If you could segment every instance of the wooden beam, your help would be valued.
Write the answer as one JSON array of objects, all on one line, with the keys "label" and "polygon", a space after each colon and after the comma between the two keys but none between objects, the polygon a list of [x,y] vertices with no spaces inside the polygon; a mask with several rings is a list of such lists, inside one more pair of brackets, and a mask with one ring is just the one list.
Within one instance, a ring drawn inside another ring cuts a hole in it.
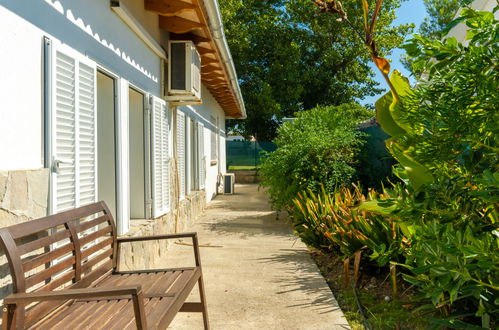
[{"label": "wooden beam", "polygon": [[203,66],[201,74],[204,75],[217,74],[221,76],[225,75],[224,74],[224,73],[221,69],[215,70],[205,70],[205,69]]},{"label": "wooden beam", "polygon": [[226,80],[222,79],[206,80],[202,79],[203,82],[206,82],[207,85],[212,86],[220,86],[225,85],[227,84]]},{"label": "wooden beam", "polygon": [[159,16],[159,24],[160,28],[164,29],[170,32],[179,33],[186,33],[194,30],[201,29],[205,26],[200,23],[182,18],[177,16],[171,17]]},{"label": "wooden beam", "polygon": [[223,73],[211,72],[213,73],[202,73],[202,79],[205,80],[223,79],[225,76],[224,77]]},{"label": "wooden beam", "polygon": [[207,43],[211,42],[211,39],[196,35],[192,33],[187,33],[179,34],[171,33],[170,35],[170,39],[173,40],[188,40],[192,41],[196,44],[201,43]]},{"label": "wooden beam", "polygon": [[215,72],[219,71],[223,72],[222,68],[219,65],[215,64],[207,64],[203,67],[203,71],[208,72]]},{"label": "wooden beam", "polygon": [[208,65],[217,64],[219,63],[219,61],[211,57],[201,56],[201,64],[203,67]]},{"label": "wooden beam", "polygon": [[215,54],[216,52],[215,50],[210,48],[197,46],[198,47],[196,47],[198,51],[201,54],[199,55],[211,54]]},{"label": "wooden beam", "polygon": [[219,92],[230,92],[230,90],[228,86],[226,85],[227,86],[213,87],[209,87],[209,90],[216,93]]},{"label": "wooden beam", "polygon": [[200,54],[202,62],[203,61],[209,61],[209,63],[219,63],[218,59],[215,53],[207,53],[205,54]]},{"label": "wooden beam", "polygon": [[153,12],[163,16],[174,16],[187,11],[195,11],[196,6],[190,3],[182,1],[174,0],[145,0],[144,6],[147,11]]}]

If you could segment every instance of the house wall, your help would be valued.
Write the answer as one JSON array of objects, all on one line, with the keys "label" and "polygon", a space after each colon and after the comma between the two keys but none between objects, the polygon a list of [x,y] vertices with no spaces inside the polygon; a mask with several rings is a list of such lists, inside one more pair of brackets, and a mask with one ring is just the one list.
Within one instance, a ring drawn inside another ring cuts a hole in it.
[{"label": "house wall", "polygon": [[[109,1],[97,0],[0,0],[0,38],[2,45],[0,58],[0,227],[41,217],[47,214],[49,190],[49,170],[46,166],[44,156],[45,133],[44,94],[44,37],[66,44],[97,63],[98,67],[114,74],[120,79],[116,81],[120,94],[128,94],[129,85],[155,96],[161,97],[162,60],[110,9]],[[180,202],[176,196],[174,161],[170,163],[172,176],[170,192],[172,197],[171,211],[158,219],[131,220],[131,230],[126,234],[131,236],[168,233],[182,231],[189,227],[217,192],[218,173],[225,173],[225,114],[207,89],[203,87],[203,104],[186,108],[186,113],[192,118],[204,124],[204,154],[210,156],[210,131],[216,131],[220,148],[217,163],[212,165],[207,157],[205,190],[193,191]],[[156,42],[164,45],[169,35],[158,28],[158,17],[143,10],[143,0],[121,0]],[[115,146],[120,150],[122,165],[119,170],[128,175],[129,135],[128,98],[116,99],[120,111],[116,134],[123,145]],[[159,243],[154,243],[147,247],[141,246],[125,248],[125,267],[153,264],[162,254]],[[6,262],[0,254],[0,298],[10,291],[8,269]],[[117,213],[127,217],[127,203],[117,206]],[[123,200],[129,200],[129,189],[117,193]],[[210,121],[210,116],[218,117],[219,128],[214,127]],[[123,186],[129,186],[126,177]]]},{"label": "house wall", "polygon": [[2,51],[0,55],[2,70],[0,77],[0,98],[2,102],[2,109],[0,113],[0,123],[2,159],[0,163],[0,170],[34,169],[43,167],[43,37],[47,36],[53,39],[59,40],[91,58],[109,70],[117,73],[131,83],[155,95],[160,96],[161,61],[110,9],[108,1],[95,0],[81,1],[74,0],[70,1],[34,0],[28,1],[0,0],[0,6]]},{"label": "house wall", "polygon": [[[206,158],[206,162],[205,166],[206,170],[206,182],[205,186],[206,196],[206,201],[208,202],[217,195],[217,184],[219,181],[219,173],[226,173],[225,140],[225,115],[222,109],[207,89],[203,85],[202,94],[203,104],[192,106],[186,106],[180,107],[183,112],[192,119],[201,122],[204,126],[204,154]],[[219,144],[218,160],[216,164],[212,164],[210,159],[211,151],[211,132],[213,131],[217,134],[219,141],[218,146]],[[211,121],[211,116],[218,118],[219,128],[215,127]]]},{"label": "house wall", "polygon": [[[451,29],[446,37],[454,37],[460,42],[467,45],[469,41],[466,41],[466,33],[468,29],[465,24],[461,23],[457,25],[452,29]],[[475,0],[469,5],[474,9],[480,11],[487,11],[492,12],[495,6],[497,6],[497,0]],[[499,10],[495,14],[496,19],[499,19]]]}]

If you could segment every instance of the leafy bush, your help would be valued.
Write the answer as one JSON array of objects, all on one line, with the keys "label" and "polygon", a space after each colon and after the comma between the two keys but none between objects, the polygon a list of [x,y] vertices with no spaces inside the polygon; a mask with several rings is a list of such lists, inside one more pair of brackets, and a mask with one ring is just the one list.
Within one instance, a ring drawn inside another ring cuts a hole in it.
[{"label": "leafy bush", "polygon": [[319,194],[309,191],[300,193],[298,198],[294,199],[295,211],[293,215],[293,222],[295,229],[299,236],[306,244],[325,251],[338,253],[345,259],[353,258],[360,250],[372,260],[376,261],[379,267],[384,267],[391,261],[395,262],[400,261],[406,246],[406,240],[395,222],[380,215],[357,209],[361,202],[371,201],[381,196],[373,189],[365,196],[358,184],[351,189],[344,187],[339,188],[333,193],[328,193],[323,186]]},{"label": "leafy bush", "polygon": [[499,158],[498,153],[499,117],[498,66],[499,60],[498,23],[493,14],[465,9],[462,17],[455,22],[464,21],[468,27],[469,45],[459,44],[454,37],[437,42],[417,36],[407,44],[406,49],[413,58],[414,72],[425,72],[427,77],[414,91],[396,71],[390,78],[399,99],[388,93],[376,103],[379,123],[393,137],[388,140],[389,149],[399,163],[394,172],[405,182],[405,187],[396,187],[399,195],[365,203],[362,208],[401,219],[410,233],[411,244],[405,265],[413,274],[405,277],[408,281],[418,286],[423,294],[445,317],[435,321],[437,327],[472,328],[480,325],[486,328],[496,328],[499,317],[499,258],[497,252],[499,248],[498,206],[499,198]]},{"label": "leafy bush", "polygon": [[260,171],[263,186],[267,187],[272,201],[276,209],[291,205],[292,199],[296,197],[298,192],[308,189],[315,192],[319,191],[322,184],[327,191],[332,191],[336,187],[343,184],[349,184],[353,181],[355,173],[354,165],[356,161],[356,156],[363,142],[362,138],[363,134],[357,128],[359,122],[370,117],[372,113],[359,105],[354,103],[337,106],[320,106],[311,110],[297,113],[297,117],[294,121],[284,123],[278,131],[278,136],[274,141],[278,147],[276,151],[268,155],[263,159]]}]

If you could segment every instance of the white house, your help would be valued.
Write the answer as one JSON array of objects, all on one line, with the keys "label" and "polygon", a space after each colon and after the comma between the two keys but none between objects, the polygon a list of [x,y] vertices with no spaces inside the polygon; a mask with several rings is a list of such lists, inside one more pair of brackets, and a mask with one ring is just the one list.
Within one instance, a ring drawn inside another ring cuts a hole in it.
[{"label": "white house", "polygon": [[[217,0],[0,0],[0,227],[73,208],[100,200],[106,201],[117,220],[119,235],[130,234],[147,226],[149,233],[181,231],[217,193],[217,185],[225,169],[225,118],[245,118],[246,114],[233,63],[224,35]],[[176,94],[179,76],[192,85],[186,88],[196,92],[189,96]],[[174,41],[191,41],[195,48],[191,49],[188,42],[177,44],[183,46],[170,53]]]}]

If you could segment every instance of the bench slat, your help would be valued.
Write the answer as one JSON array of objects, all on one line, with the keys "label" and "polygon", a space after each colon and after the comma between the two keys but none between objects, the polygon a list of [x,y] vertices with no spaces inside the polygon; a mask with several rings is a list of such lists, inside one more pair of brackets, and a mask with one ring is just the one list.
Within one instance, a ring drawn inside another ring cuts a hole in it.
[{"label": "bench slat", "polygon": [[38,219],[35,221],[31,221],[19,224],[9,227],[12,237],[16,239],[40,232],[62,225],[67,222],[72,221],[104,211],[104,208],[101,201],[97,203],[91,204],[75,209],[67,211],[54,215]]},{"label": "bench slat", "polygon": [[104,308],[100,310],[100,313],[96,313],[93,320],[88,324],[88,329],[93,329],[99,327],[105,328],[104,327],[105,325],[109,320],[111,313],[116,312],[117,310],[118,314],[128,302],[127,300],[121,300],[114,304],[107,304]]},{"label": "bench slat", "polygon": [[69,238],[70,234],[69,230],[65,229],[58,232],[38,239],[28,243],[22,245],[18,245],[18,251],[21,256],[27,253],[46,247],[48,247],[53,244]]},{"label": "bench slat", "polygon": [[95,219],[83,222],[80,223],[75,225],[75,228],[78,233],[80,233],[84,231],[99,225],[105,222],[110,222],[109,217],[108,215],[104,215]]},{"label": "bench slat", "polygon": [[[177,295],[173,299],[173,303],[168,307],[168,311],[166,314],[162,315],[159,324],[156,325],[156,328],[165,328],[172,321],[174,317],[178,312],[189,295],[200,276],[200,272],[199,269],[183,271],[179,278],[173,285],[169,291]],[[155,313],[162,308],[159,305],[157,309],[154,313]],[[156,315],[152,314],[151,317],[156,320]]]},{"label": "bench slat", "polygon": [[111,246],[113,243],[113,238],[111,237],[108,238],[82,251],[81,255],[83,259],[87,258],[88,257],[92,254],[97,252],[107,246],[110,246],[109,249],[113,248]]},{"label": "bench slat", "polygon": [[67,244],[56,249],[46,252],[23,263],[23,268],[24,272],[27,272],[38,267],[63,256],[74,250],[74,244]]},{"label": "bench slat", "polygon": [[112,231],[112,227],[110,226],[108,226],[86,235],[85,236],[80,238],[80,243],[82,247],[98,238],[106,236],[107,233],[111,233]]},{"label": "bench slat", "polygon": [[29,288],[41,282],[51,279],[54,275],[71,267],[75,265],[75,257],[71,256],[64,260],[40,272],[39,272],[32,276],[26,278],[26,287]]},{"label": "bench slat", "polygon": [[101,261],[102,261],[112,256],[113,252],[112,250],[107,250],[94,257],[87,262],[82,265],[82,272],[85,272],[91,269],[91,267],[92,267]]}]

